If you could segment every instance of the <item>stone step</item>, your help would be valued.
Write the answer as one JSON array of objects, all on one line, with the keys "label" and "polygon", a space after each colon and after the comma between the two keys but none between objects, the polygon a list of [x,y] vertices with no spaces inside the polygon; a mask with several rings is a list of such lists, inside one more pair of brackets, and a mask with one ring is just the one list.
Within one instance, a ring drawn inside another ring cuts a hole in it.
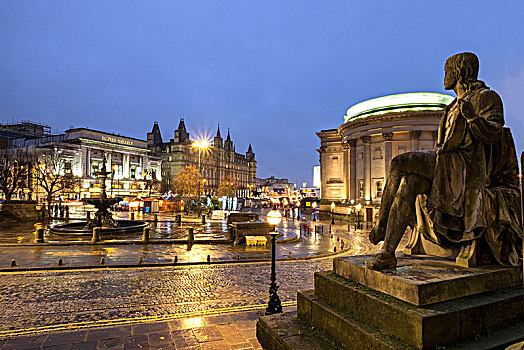
[{"label": "stone step", "polygon": [[277,350],[288,350],[292,349],[309,350],[323,350],[338,349],[335,345],[323,339],[321,335],[309,326],[298,321],[296,312],[289,312],[268,316],[261,316],[257,323],[256,328],[257,339],[264,349]]},{"label": "stone step", "polygon": [[468,268],[458,266],[452,261],[440,258],[421,256],[403,256],[402,254],[397,256],[398,264],[396,269],[380,271],[375,271],[365,268],[365,262],[371,259],[371,255],[341,257],[334,259],[333,266],[334,272],[343,277],[417,306],[427,305],[468,296],[516,286],[522,286],[522,267],[485,266]]},{"label": "stone step", "polygon": [[309,323],[325,337],[331,341],[340,349],[412,349],[413,347],[378,329],[351,314],[316,297],[313,291],[298,292],[298,319],[305,323]]},{"label": "stone step", "polygon": [[[341,349],[341,346],[327,340],[318,332],[311,327],[296,318],[297,314],[293,312],[261,317],[257,323],[257,338],[264,350],[320,350]],[[524,340],[524,322],[519,322],[502,328],[481,336],[475,337],[456,343],[435,348],[450,350],[500,350]],[[410,349],[400,343],[392,344],[364,344],[360,343],[356,337],[345,349]]]},{"label": "stone step", "polygon": [[[298,292],[298,316],[305,321],[315,324],[314,303],[323,302],[335,309],[334,304],[339,309],[357,319],[362,324],[366,324],[407,344],[416,348],[426,348],[437,345],[452,343],[479,334],[485,333],[517,320],[522,320],[524,316],[524,289],[520,287],[509,288],[464,298],[434,304],[423,307],[417,307],[366,287],[341,277],[331,271],[315,273],[315,291]],[[323,315],[327,312],[320,311]]]}]

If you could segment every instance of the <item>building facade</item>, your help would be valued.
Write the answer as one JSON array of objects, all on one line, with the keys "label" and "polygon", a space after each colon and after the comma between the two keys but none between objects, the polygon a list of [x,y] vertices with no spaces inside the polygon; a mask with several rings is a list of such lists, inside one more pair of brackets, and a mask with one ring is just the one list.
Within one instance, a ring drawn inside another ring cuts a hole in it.
[{"label": "building facade", "polygon": [[[257,164],[251,144],[244,155],[236,152],[234,143],[231,139],[229,129],[226,140],[222,139],[219,126],[211,144],[200,152],[200,173],[203,179],[201,193],[205,195],[216,195],[222,179],[232,179],[238,184],[237,197],[250,197],[255,188],[255,183]],[[174,181],[180,170],[188,166],[199,167],[199,149],[194,146],[195,140],[191,140],[190,135],[186,128],[184,119],[181,118],[178,127],[174,132],[174,137],[167,142],[163,142],[159,126],[155,123],[151,132],[147,134],[147,145],[154,154],[162,159],[162,176],[167,189],[172,189]]]},{"label": "building facade", "polygon": [[296,185],[294,183],[290,183],[287,178],[276,178],[273,176],[268,177],[263,179],[257,178],[256,181],[257,192],[262,194],[262,196],[266,198],[271,197],[281,197],[279,196],[290,197],[295,194]]},{"label": "building facade", "polygon": [[330,210],[328,207],[331,202],[337,203],[337,212],[341,214],[349,214],[352,205],[360,203],[364,206],[365,219],[371,222],[378,209],[386,181],[390,162],[396,156],[409,151],[433,150],[436,142],[439,124],[445,108],[454,98],[448,95],[433,93],[409,93],[381,97],[360,103],[349,108],[344,118],[344,123],[336,129],[328,129],[317,132],[320,142],[319,155],[321,167],[321,191],[322,201],[321,210]]},{"label": "building facade", "polygon": [[[154,188],[152,183],[161,181],[161,159],[151,155],[146,141],[142,140],[94,130],[86,128],[74,128],[66,131],[62,134],[39,137],[24,137],[11,140],[13,147],[26,147],[33,150],[37,154],[46,150],[52,150],[61,156],[63,163],[62,175],[67,174],[72,176],[78,180],[78,189],[72,191],[80,198],[98,197],[101,191],[99,180],[95,173],[102,169],[104,156],[106,160],[106,169],[111,172],[106,183],[106,190],[108,195],[119,196],[148,196]],[[37,187],[33,191],[38,192]],[[36,196],[41,197],[42,193]]]}]

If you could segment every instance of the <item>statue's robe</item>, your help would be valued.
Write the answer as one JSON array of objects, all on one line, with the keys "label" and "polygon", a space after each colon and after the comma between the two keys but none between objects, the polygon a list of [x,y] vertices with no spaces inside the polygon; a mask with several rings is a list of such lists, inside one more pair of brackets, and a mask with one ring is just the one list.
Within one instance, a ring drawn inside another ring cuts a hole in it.
[{"label": "statue's robe", "polygon": [[462,99],[470,101],[475,111],[475,116],[462,116],[457,98],[447,106],[440,123],[436,154],[436,164],[432,188],[428,201],[426,196],[417,199],[417,228],[424,237],[443,247],[451,247],[484,237],[489,246],[494,257],[500,264],[518,266],[521,262],[522,240],[523,233],[521,222],[521,204],[518,174],[518,164],[514,144],[510,130],[504,127],[503,105],[499,95],[478,81]]}]

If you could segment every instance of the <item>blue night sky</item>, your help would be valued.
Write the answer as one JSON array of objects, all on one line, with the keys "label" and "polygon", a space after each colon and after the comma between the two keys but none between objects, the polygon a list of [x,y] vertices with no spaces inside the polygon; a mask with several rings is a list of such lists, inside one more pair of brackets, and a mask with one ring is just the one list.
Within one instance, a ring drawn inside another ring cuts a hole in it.
[{"label": "blue night sky", "polygon": [[171,138],[182,115],[191,134],[214,136],[218,122],[224,138],[229,127],[237,152],[245,152],[250,142],[257,156],[259,177],[287,177],[294,182],[311,184],[312,166],[318,164],[316,131],[340,126],[347,107],[364,100],[388,94],[420,91],[443,92],[443,63],[448,56],[461,51],[472,51],[478,54],[481,64],[479,77],[500,94],[505,104],[506,123],[513,128],[519,153],[524,147],[524,72],[524,2],[518,1],[198,1],[44,1],[1,0],[0,8],[0,121],[32,120],[50,125],[55,133],[73,126],[84,127],[145,139],[154,121],[158,121],[165,140]]}]

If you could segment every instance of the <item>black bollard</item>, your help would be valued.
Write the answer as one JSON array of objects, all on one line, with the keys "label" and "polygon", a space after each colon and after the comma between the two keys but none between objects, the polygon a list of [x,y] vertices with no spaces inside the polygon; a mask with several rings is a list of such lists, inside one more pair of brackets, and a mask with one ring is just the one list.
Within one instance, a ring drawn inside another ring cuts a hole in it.
[{"label": "black bollard", "polygon": [[90,219],[90,212],[88,211],[86,211],[86,220],[89,221]]},{"label": "black bollard", "polygon": [[206,224],[206,215],[204,214],[203,213],[201,217],[202,223],[202,224]]},{"label": "black bollard", "polygon": [[211,260],[210,255],[207,255],[207,262],[210,262]]},{"label": "black bollard", "polygon": [[101,265],[105,265],[105,258],[103,257],[101,257],[100,262]]},{"label": "black bollard", "polygon": [[58,264],[57,262],[58,266],[63,266],[63,261],[60,257],[60,259],[58,259]]},{"label": "black bollard", "polygon": [[158,222],[158,215],[156,212],[154,215],[154,222]]},{"label": "black bollard", "polygon": [[149,242],[150,238],[150,229],[149,227],[145,227],[143,230],[143,234],[142,241],[145,242]]},{"label": "black bollard", "polygon": [[143,257],[139,257],[138,265],[139,264],[143,264]]},{"label": "black bollard", "polygon": [[134,214],[136,213],[132,212],[130,213],[131,217],[131,220],[135,220],[135,215]]},{"label": "black bollard", "polygon": [[35,242],[38,243],[44,243],[44,235],[45,229],[41,227],[38,227],[36,230],[36,235]]},{"label": "black bollard", "polygon": [[177,264],[178,262],[178,256],[175,256],[174,260],[174,264]]},{"label": "black bollard", "polygon": [[194,231],[192,227],[190,228],[188,228],[188,245],[192,245],[194,242]]},{"label": "black bollard", "polygon": [[16,267],[17,265],[15,259],[12,259],[11,263],[11,267]]},{"label": "black bollard", "polygon": [[94,227],[93,230],[92,243],[96,243],[100,241],[100,227]]}]

